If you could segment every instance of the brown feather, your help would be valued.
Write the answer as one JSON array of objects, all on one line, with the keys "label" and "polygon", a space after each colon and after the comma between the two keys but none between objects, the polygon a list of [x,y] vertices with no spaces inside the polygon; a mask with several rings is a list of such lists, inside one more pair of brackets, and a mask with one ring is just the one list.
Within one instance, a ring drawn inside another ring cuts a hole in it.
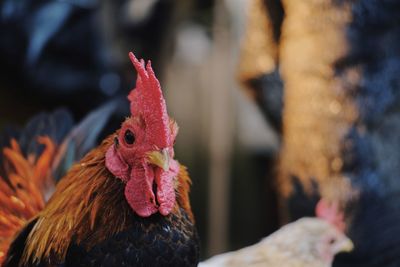
[{"label": "brown feather", "polygon": [[[28,237],[27,246],[23,255],[23,264],[31,260],[38,261],[44,258],[50,258],[62,263],[73,236],[78,244],[84,241],[92,246],[125,229],[130,226],[133,212],[126,200],[124,194],[125,184],[110,173],[105,166],[105,153],[113,142],[115,133],[103,141],[101,145],[87,154],[79,163],[75,164],[67,174],[59,183],[54,194],[43,211],[39,214],[37,223]],[[181,166],[177,179],[176,185],[177,199],[175,212],[179,212],[178,205],[184,208],[193,220],[188,197],[190,180],[185,167]]]},{"label": "brown feather", "polygon": [[177,199],[179,206],[183,208],[187,213],[192,222],[193,224],[194,222],[194,217],[191,208],[189,196],[191,183],[192,183],[186,168],[185,166],[181,165],[180,171],[178,175]]}]

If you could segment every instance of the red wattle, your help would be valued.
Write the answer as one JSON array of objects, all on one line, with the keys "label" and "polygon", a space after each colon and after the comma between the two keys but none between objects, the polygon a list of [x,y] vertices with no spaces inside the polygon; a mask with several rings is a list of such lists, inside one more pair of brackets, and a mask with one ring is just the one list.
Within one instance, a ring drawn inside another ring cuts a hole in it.
[{"label": "red wattle", "polygon": [[157,199],[160,204],[159,210],[161,214],[165,216],[169,214],[172,210],[175,204],[175,199],[176,199],[173,179],[176,177],[179,171],[179,165],[177,161],[171,159],[170,165],[170,169],[167,171],[162,170],[164,169],[158,168],[155,172],[155,180],[158,186],[157,191]]},{"label": "red wattle", "polygon": [[154,194],[152,190],[152,186],[154,179],[154,173],[151,167],[145,166],[141,166],[136,168],[132,169],[131,173],[131,177],[126,185],[125,190],[125,196],[128,203],[131,207],[139,216],[143,217],[147,217],[157,212],[158,210],[155,203],[155,198]]}]

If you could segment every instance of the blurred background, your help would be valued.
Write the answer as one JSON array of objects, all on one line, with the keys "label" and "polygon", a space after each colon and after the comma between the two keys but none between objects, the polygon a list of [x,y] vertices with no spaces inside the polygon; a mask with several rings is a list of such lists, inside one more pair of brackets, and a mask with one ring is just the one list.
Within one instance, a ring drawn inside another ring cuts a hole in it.
[{"label": "blurred background", "polygon": [[[357,245],[353,254],[339,258],[334,266],[398,266],[400,262],[400,238],[400,193],[400,149],[399,91],[400,81],[400,3],[392,0],[158,0],[1,0],[0,8],[0,130],[9,131],[22,126],[36,113],[64,107],[71,111],[76,122],[109,99],[123,98],[125,102],[116,110],[98,140],[115,131],[129,111],[125,97],[134,86],[136,74],[128,58],[128,52],[133,51],[137,57],[151,60],[166,96],[169,114],[178,121],[180,129],[176,145],[176,158],[188,167],[193,182],[191,200],[202,244],[202,258],[257,242],[283,224],[303,216],[313,216],[315,204],[320,197],[338,203],[347,212],[348,232]],[[382,228],[390,229],[383,233]]]},{"label": "blurred background", "polygon": [[242,90],[236,78],[240,43],[245,28],[247,1],[216,2],[212,1],[132,0],[124,1],[73,0],[69,1],[6,1],[1,2],[0,47],[1,68],[0,115],[0,125],[1,129],[22,126],[34,115],[42,111],[50,112],[59,107],[65,107],[73,113],[75,121],[79,121],[92,110],[104,102],[117,97],[123,97],[125,102],[113,116],[99,140],[118,129],[125,116],[129,115],[129,104],[125,97],[135,85],[136,73],[127,56],[130,50],[143,59],[151,59],[166,96],[170,116],[176,119],[180,127],[180,131],[176,146],[176,157],[188,167],[193,181],[191,198],[202,242],[202,255],[206,256],[253,243],[278,227],[275,193],[267,194],[271,181],[266,179],[273,153],[278,152],[278,138],[262,115],[260,110]]}]

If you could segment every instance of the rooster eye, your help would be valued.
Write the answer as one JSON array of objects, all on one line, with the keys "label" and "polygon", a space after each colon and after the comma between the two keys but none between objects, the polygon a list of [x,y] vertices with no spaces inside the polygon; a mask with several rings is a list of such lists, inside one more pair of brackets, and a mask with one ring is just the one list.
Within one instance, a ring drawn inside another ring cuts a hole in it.
[{"label": "rooster eye", "polygon": [[134,143],[135,141],[135,137],[133,133],[131,132],[133,131],[127,130],[124,135],[124,139],[126,143],[130,145]]}]

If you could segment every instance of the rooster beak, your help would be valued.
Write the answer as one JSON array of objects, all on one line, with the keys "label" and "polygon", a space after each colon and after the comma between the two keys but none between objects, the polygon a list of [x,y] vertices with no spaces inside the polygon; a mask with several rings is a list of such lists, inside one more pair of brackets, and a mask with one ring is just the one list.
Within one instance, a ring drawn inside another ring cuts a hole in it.
[{"label": "rooster beak", "polygon": [[169,155],[167,149],[163,149],[160,151],[152,151],[147,154],[147,158],[148,162],[161,168],[165,171],[169,170]]}]

